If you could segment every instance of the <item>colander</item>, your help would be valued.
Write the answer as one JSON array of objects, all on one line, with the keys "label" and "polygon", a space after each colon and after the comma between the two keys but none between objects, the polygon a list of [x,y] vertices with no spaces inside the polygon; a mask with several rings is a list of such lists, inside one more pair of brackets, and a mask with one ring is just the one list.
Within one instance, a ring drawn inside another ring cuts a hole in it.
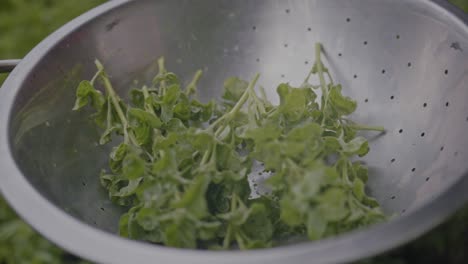
[{"label": "colander", "polygon": [[[137,1],[111,1],[75,19],[44,40],[23,59],[10,75],[0,91],[0,184],[2,193],[19,214],[42,234],[60,246],[84,258],[101,263],[290,263],[344,263],[364,258],[390,249],[417,237],[442,221],[468,200],[468,18],[444,1],[404,0],[202,0],[141,0]],[[206,72],[199,88],[202,100],[219,96],[224,79],[233,75],[248,79],[258,71],[262,76],[260,85],[266,88],[271,99],[275,100],[275,85],[287,81],[299,86],[313,62],[315,41],[323,43],[327,63],[336,79],[343,84],[345,93],[358,101],[358,110],[353,119],[363,124],[382,125],[388,130],[384,135],[368,134],[372,150],[365,160],[371,169],[369,192],[378,199],[386,212],[394,217],[388,222],[320,241],[290,244],[271,249],[248,251],[203,251],[176,249],[128,240],[117,236],[118,220],[123,209],[113,205],[99,183],[99,171],[107,166],[108,148],[97,145],[98,133],[87,114],[72,112],[75,88],[80,80],[90,78],[95,70],[93,62],[96,57],[104,63],[118,92],[124,96],[135,80],[148,81],[155,73],[154,60],[164,55],[170,69],[188,80],[199,67]],[[0,71],[7,71],[16,65],[17,61],[0,62]]]}]

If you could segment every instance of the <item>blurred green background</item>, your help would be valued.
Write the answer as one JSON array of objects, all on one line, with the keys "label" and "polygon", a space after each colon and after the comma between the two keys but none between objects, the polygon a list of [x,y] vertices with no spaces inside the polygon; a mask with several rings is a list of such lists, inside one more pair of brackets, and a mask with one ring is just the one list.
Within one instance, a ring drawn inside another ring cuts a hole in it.
[{"label": "blurred green background", "polygon": [[[91,8],[105,1],[100,0],[0,0],[0,58],[4,59],[11,58],[22,58],[37,44],[45,37],[63,24]],[[29,226],[19,219],[0,197],[0,264],[37,264],[80,263],[81,261],[66,254],[33,231]],[[6,76],[0,74],[0,86]]]},{"label": "blurred green background", "polygon": [[[106,1],[103,0],[82,0],[78,1],[64,0],[0,0],[0,58],[4,59],[11,58],[21,58],[47,35],[68,21],[89,9]],[[367,264],[387,264],[440,263],[463,264],[468,263],[468,208],[465,208],[440,227],[414,242],[381,256],[360,263]],[[29,226],[19,219],[0,197],[0,264],[24,264],[85,263],[80,260],[63,252],[33,231]],[[451,1],[468,13],[468,0],[451,0]],[[7,76],[0,74],[0,85]]]},{"label": "blurred green background", "polygon": [[466,12],[468,13],[468,0],[450,0],[450,2],[451,2],[455,5],[456,5]]}]

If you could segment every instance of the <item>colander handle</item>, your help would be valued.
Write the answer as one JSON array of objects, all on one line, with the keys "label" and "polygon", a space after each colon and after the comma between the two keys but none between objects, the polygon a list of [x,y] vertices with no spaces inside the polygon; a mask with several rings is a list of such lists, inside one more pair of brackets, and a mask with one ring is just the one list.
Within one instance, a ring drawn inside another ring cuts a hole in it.
[{"label": "colander handle", "polygon": [[14,59],[12,60],[0,60],[0,73],[8,73],[12,71],[20,62],[20,60]]}]

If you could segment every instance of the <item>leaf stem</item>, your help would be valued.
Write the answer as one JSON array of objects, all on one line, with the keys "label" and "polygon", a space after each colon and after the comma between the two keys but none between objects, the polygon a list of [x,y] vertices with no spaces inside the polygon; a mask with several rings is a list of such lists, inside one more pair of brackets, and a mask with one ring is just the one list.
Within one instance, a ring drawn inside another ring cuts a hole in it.
[{"label": "leaf stem", "polygon": [[207,163],[211,153],[211,149],[208,149],[204,154],[202,158],[201,163],[203,165]]},{"label": "leaf stem", "polygon": [[128,122],[122,109],[119,102],[119,99],[112,87],[110,82],[108,78],[103,76],[100,77],[103,81],[106,91],[108,94],[116,111],[123,126],[124,132],[124,139],[127,144],[129,142],[128,127]]},{"label": "leaf stem", "polygon": [[304,81],[302,85],[302,86],[306,86],[309,82],[310,77],[314,74],[315,70],[315,67],[313,67],[309,72]]},{"label": "leaf stem", "polygon": [[331,85],[335,84],[334,83],[333,79],[329,71],[330,70],[326,71],[326,73],[329,79]]},{"label": "leaf stem", "polygon": [[[234,107],[227,113],[218,119],[208,127],[208,131],[213,129],[221,123],[225,121],[228,121],[224,123],[228,123],[235,117],[235,116],[240,110],[250,96],[250,91],[256,84],[260,76],[259,74],[256,74],[254,78],[250,83],[247,89],[246,89],[241,97]],[[217,131],[222,131],[228,125],[226,124],[224,126],[220,127]]]},{"label": "leaf stem", "polygon": [[195,75],[192,80],[188,85],[186,88],[186,92],[188,96],[193,95],[191,94],[196,94],[197,90],[197,84],[201,78],[203,74],[203,72],[202,70],[198,70],[195,74]]},{"label": "leaf stem", "polygon": [[94,84],[97,78],[102,74],[102,70],[100,68],[95,74],[91,80],[90,79],[90,83],[94,86]]},{"label": "leaf stem", "polygon": [[[233,230],[232,229],[232,224],[228,224],[226,235],[223,242],[223,247],[224,249],[228,249],[230,245],[231,238]],[[230,207],[230,211],[233,212],[236,208],[236,201],[237,197],[235,191],[231,196]]]},{"label": "leaf stem", "polygon": [[253,100],[257,109],[260,113],[262,115],[264,115],[266,112],[264,103],[260,100],[256,93],[253,86],[252,88],[251,86],[250,93],[250,98],[253,98]]},{"label": "leaf stem", "polygon": [[[162,57],[158,59],[159,74],[157,75],[164,76],[162,75],[166,74],[165,61],[164,57]],[[166,83],[164,79],[162,79],[161,82],[160,86],[161,94],[162,95],[164,96],[166,92]]]},{"label": "leaf stem", "polygon": [[263,86],[260,86],[259,90],[260,90],[261,97],[264,102],[268,102],[268,98],[266,94],[266,92]]},{"label": "leaf stem", "polygon": [[236,236],[236,240],[240,249],[243,250],[247,249],[247,248],[242,237],[240,233],[236,233],[235,238]]},{"label": "leaf stem", "polygon": [[250,93],[250,89],[251,91],[255,86],[260,76],[258,73],[257,73],[254,78],[250,83],[247,89],[244,93],[243,95],[233,108],[227,115],[231,118],[237,114],[245,103],[249,97]]},{"label": "leaf stem", "polygon": [[323,112],[326,107],[328,102],[328,88],[325,80],[323,64],[321,58],[322,47],[321,43],[316,43],[315,48],[315,53],[316,61],[315,63],[317,71],[318,76],[320,81],[320,85],[322,90],[322,96],[324,97],[324,101],[322,105],[321,106]]},{"label": "leaf stem", "polygon": [[112,126],[112,108],[111,104],[112,104],[111,100],[107,100],[107,119],[106,121],[107,129],[110,129]]},{"label": "leaf stem", "polygon": [[157,115],[156,114],[152,105],[147,103],[147,101],[150,96],[148,89],[147,85],[143,86],[142,90],[144,97],[145,101],[144,106],[147,111],[155,115]]},{"label": "leaf stem", "polygon": [[232,232],[232,226],[230,223],[227,228],[226,235],[223,242],[223,247],[224,249],[228,249],[230,245],[230,243]]},{"label": "leaf stem", "polygon": [[129,130],[128,132],[129,125],[128,120],[127,120],[123,110],[120,105],[120,99],[119,97],[113,88],[111,83],[104,70],[104,66],[97,60],[95,62],[99,72],[101,73],[99,75],[103,83],[107,93],[110,98],[115,109],[123,126],[124,138],[125,143],[129,143],[130,142],[137,146],[139,146],[138,145],[135,138],[131,135],[129,135]]},{"label": "leaf stem", "polygon": [[348,127],[349,127],[356,130],[367,131],[371,131],[384,132],[386,131],[384,127],[380,126],[373,126],[359,125],[355,124],[353,125],[348,125]]}]

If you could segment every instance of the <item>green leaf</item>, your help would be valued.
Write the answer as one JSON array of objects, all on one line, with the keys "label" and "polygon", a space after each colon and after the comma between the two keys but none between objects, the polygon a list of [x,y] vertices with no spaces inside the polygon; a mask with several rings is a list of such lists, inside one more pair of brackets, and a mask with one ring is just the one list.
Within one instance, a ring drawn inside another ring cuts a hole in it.
[{"label": "green leaf", "polygon": [[291,141],[293,142],[282,143],[282,154],[284,154],[284,156],[288,157],[294,160],[298,157],[296,156],[302,155],[306,150],[308,146],[304,143],[298,142]]},{"label": "green leaf", "polygon": [[148,210],[150,210],[151,214],[159,217],[162,214],[167,211],[168,205],[173,199],[174,192],[178,191],[176,185],[172,183],[159,179],[157,180],[151,177],[146,177],[144,181],[140,183],[140,185],[137,190],[135,194],[140,201],[144,201],[144,204],[142,210],[146,208],[152,208]]},{"label": "green leaf", "polygon": [[342,148],[340,141],[336,137],[326,136],[327,137],[323,137],[324,143],[324,150],[327,155],[333,154],[336,153],[341,152]]},{"label": "green leaf", "polygon": [[231,211],[227,213],[223,214],[219,214],[218,217],[225,220],[229,222],[229,224],[239,227],[244,224],[247,220],[250,214],[250,210],[243,204],[242,203],[239,207],[235,208],[231,208]]},{"label": "green leaf", "polygon": [[318,197],[317,196],[317,201],[320,202],[318,206],[321,214],[327,221],[331,221],[335,222],[344,219],[349,213],[346,207],[346,203],[347,199],[346,193],[341,189],[337,188],[330,188]]},{"label": "green leaf", "polygon": [[318,139],[322,136],[323,130],[321,126],[319,124],[315,123],[307,123],[309,124],[302,125],[295,127],[287,134],[286,139],[289,142],[293,141],[298,142],[305,142]]},{"label": "green leaf", "polygon": [[[145,230],[148,231],[156,231],[155,233],[161,229],[160,217],[160,213],[159,210],[151,207],[147,207],[149,208],[141,208],[138,212],[136,218],[136,220],[141,227]],[[160,235],[162,236],[161,232]]]},{"label": "green leaf", "polygon": [[180,86],[176,84],[173,84],[167,88],[166,92],[162,98],[164,104],[172,106],[173,105],[177,102],[181,93],[180,88]]},{"label": "green leaf", "polygon": [[110,169],[115,173],[119,173],[121,170],[122,166],[122,162],[127,154],[129,150],[129,146],[124,143],[122,143],[116,147],[115,146],[110,154]]},{"label": "green leaf", "polygon": [[359,201],[362,201],[364,199],[365,193],[365,186],[361,179],[359,178],[355,178],[353,184],[353,192],[356,197]]},{"label": "green leaf", "polygon": [[[242,230],[246,236],[252,240],[256,241],[269,242],[272,240],[273,232],[273,225],[270,219],[268,211],[264,204],[258,203],[253,203],[250,207],[250,212],[249,216],[246,221],[242,226]],[[264,247],[267,245],[252,244],[249,248],[255,248]]]},{"label": "green leaf", "polygon": [[176,208],[184,208],[186,209],[197,218],[201,218],[207,215],[207,204],[205,195],[207,190],[210,179],[206,176],[198,176],[186,191],[183,197],[179,201],[175,202],[173,206]]},{"label": "green leaf", "polygon": [[181,102],[176,105],[175,106],[173,112],[174,110],[174,116],[179,119],[182,120],[188,121],[191,117],[191,110],[192,110],[190,106],[187,102]]},{"label": "green leaf", "polygon": [[268,126],[253,128],[255,129],[250,129],[245,132],[245,138],[253,139],[257,144],[261,144],[262,143],[267,142],[278,139],[281,135],[283,131],[276,126],[272,125],[266,125]]},{"label": "green leaf", "polygon": [[[250,161],[248,158],[244,158],[240,156],[236,149],[229,145],[225,144],[219,144],[219,142],[216,146],[216,164],[218,169],[223,170],[229,170],[235,173],[239,173],[244,175],[249,171],[250,165],[249,167]],[[243,177],[241,174],[239,177]]]},{"label": "green leaf", "polygon": [[362,201],[364,205],[368,206],[372,208],[376,208],[380,206],[379,205],[378,201],[374,198],[368,196],[364,196]]},{"label": "green leaf", "polygon": [[286,102],[286,98],[288,94],[289,94],[291,89],[292,89],[290,85],[286,83],[281,83],[277,88],[277,94],[279,95],[280,101],[280,105],[285,104]]},{"label": "green leaf", "polygon": [[126,155],[122,163],[123,170],[122,171],[123,176],[130,180],[134,180],[143,177],[145,174],[145,161],[136,154],[135,153],[131,153],[127,155]]},{"label": "green leaf", "polygon": [[121,131],[121,127],[116,126],[112,126],[112,127],[106,129],[101,136],[99,142],[99,144],[104,145],[111,141],[112,134],[116,132],[120,132]]},{"label": "green leaf", "polygon": [[363,183],[366,183],[368,180],[368,171],[367,167],[363,166],[360,162],[355,162],[352,164],[353,170],[354,172],[356,177],[360,178]]},{"label": "green leaf", "polygon": [[175,159],[174,152],[174,151],[169,150],[165,149],[159,151],[159,159],[153,163],[152,169],[152,173],[156,175],[163,174],[167,171],[173,173],[176,171],[177,163]]},{"label": "green leaf", "polygon": [[169,131],[177,133],[182,133],[186,131],[187,129],[187,128],[180,119],[174,118],[173,118],[169,121],[168,121],[164,127],[167,130],[165,131]]},{"label": "green leaf", "polygon": [[159,152],[159,150],[164,150],[174,146],[179,138],[179,134],[173,132],[169,132],[166,136],[158,135],[153,137],[154,140],[152,149],[154,154],[160,153]]},{"label": "green leaf", "polygon": [[219,176],[221,179],[221,181],[232,181],[237,182],[235,181],[240,181],[246,178],[247,170],[245,168],[239,172],[235,172],[227,170],[221,172]]},{"label": "green leaf", "polygon": [[241,97],[243,95],[249,84],[248,82],[240,79],[236,77],[233,77],[226,79],[224,83],[224,92],[222,96],[223,99],[230,104],[234,105]]},{"label": "green leaf", "polygon": [[197,223],[198,235],[201,240],[208,240],[216,238],[217,234],[222,226],[220,222],[215,221],[211,222],[200,221],[198,222]]},{"label": "green leaf", "polygon": [[183,248],[190,248],[194,249],[197,245],[196,240],[197,239],[196,234],[196,228],[187,221],[182,221],[182,223],[174,223],[169,225],[165,230],[165,239],[166,245],[174,247]]},{"label": "green leaf", "polygon": [[136,141],[138,144],[138,145],[142,146],[146,144],[150,141],[152,132],[151,128],[147,125],[145,124],[141,124],[143,125],[136,126],[132,126],[132,130],[134,134]]},{"label": "green leaf", "polygon": [[174,114],[173,110],[173,106],[171,105],[163,104],[161,107],[161,112],[160,117],[162,121],[166,123],[170,122],[173,118]]},{"label": "green leaf", "polygon": [[317,240],[323,237],[325,233],[327,226],[328,220],[324,219],[319,210],[313,209],[314,210],[310,210],[307,214],[307,220],[306,225],[307,231],[307,235],[310,240]]},{"label": "green leaf", "polygon": [[136,108],[129,108],[128,111],[129,115],[137,120],[142,124],[146,124],[148,125],[152,128],[160,128],[162,124],[161,120],[155,115],[147,112],[143,110]]},{"label": "green leaf", "polygon": [[138,209],[135,207],[131,209],[130,210],[130,211],[122,216],[119,223],[120,229],[120,235],[126,237],[130,238],[135,237],[135,234],[138,229],[138,225],[137,227],[134,217],[135,215],[135,211]]},{"label": "green leaf", "polygon": [[204,153],[209,150],[211,150],[214,143],[215,143],[215,139],[212,134],[208,133],[204,131],[196,131],[195,133],[191,134],[191,142],[194,148],[202,153]]},{"label": "green leaf", "polygon": [[162,74],[158,74],[153,80],[153,85],[156,86],[161,85],[162,82],[164,82],[166,86],[174,86],[172,85],[180,86],[180,82],[178,78],[174,73],[170,72],[166,72]]},{"label": "green leaf", "polygon": [[208,122],[213,116],[215,109],[216,105],[215,101],[211,101],[206,104],[202,104],[202,103],[196,100],[192,100],[190,103],[191,119],[195,121],[206,122]]},{"label": "green leaf", "polygon": [[142,178],[136,178],[138,179],[129,180],[127,185],[115,191],[110,193],[112,197],[127,197],[132,195],[136,193],[137,189],[139,186],[142,180]]},{"label": "green leaf", "polygon": [[332,86],[329,92],[329,102],[332,107],[336,113],[338,117],[345,116],[349,115],[355,112],[357,105],[356,101],[355,101],[348,97],[343,96],[341,91],[342,89],[343,88],[339,85],[335,86]]},{"label": "green leaf", "polygon": [[226,185],[218,183],[213,183],[209,185],[206,195],[207,199],[207,203],[210,213],[214,215],[223,214],[227,213],[230,208],[230,194],[229,190]]},{"label": "green leaf", "polygon": [[120,217],[119,226],[119,235],[123,237],[129,237],[129,228],[130,212],[124,214]]},{"label": "green leaf", "polygon": [[367,154],[369,150],[369,147],[368,142],[365,138],[361,137],[357,137],[355,138],[349,142],[345,143],[342,142],[341,144],[343,151],[344,152],[350,154],[356,154],[360,156],[363,156]]},{"label": "green leaf", "polygon": [[76,98],[75,105],[73,109],[74,110],[78,110],[89,104],[91,104],[97,111],[101,110],[106,101],[104,97],[101,92],[95,89],[91,82],[87,81],[81,81],[76,91]]},{"label": "green leaf", "polygon": [[283,84],[278,87],[277,91],[280,97],[280,102],[279,111],[291,122],[295,122],[303,118],[306,113],[306,105],[308,96],[308,92],[304,89],[298,88],[293,88],[286,84]]},{"label": "green leaf", "polygon": [[136,107],[139,108],[143,109],[145,104],[145,97],[143,91],[139,89],[132,89],[130,92],[130,96],[132,104]]},{"label": "green leaf", "polygon": [[303,222],[303,216],[301,211],[299,207],[289,198],[286,197],[281,200],[280,204],[281,212],[281,219],[286,223],[291,226],[297,226],[302,224]]},{"label": "green leaf", "polygon": [[283,159],[282,154],[282,150],[283,146],[280,142],[276,141],[271,141],[263,144],[256,145],[253,154],[252,152],[252,157],[259,161],[263,162],[266,170],[280,169]]},{"label": "green leaf", "polygon": [[141,109],[135,108],[128,108],[128,114],[129,122],[134,135],[137,142],[140,146],[144,145],[151,141],[151,137],[153,133],[153,129],[161,127],[162,123],[161,121],[155,114],[147,112]]}]

